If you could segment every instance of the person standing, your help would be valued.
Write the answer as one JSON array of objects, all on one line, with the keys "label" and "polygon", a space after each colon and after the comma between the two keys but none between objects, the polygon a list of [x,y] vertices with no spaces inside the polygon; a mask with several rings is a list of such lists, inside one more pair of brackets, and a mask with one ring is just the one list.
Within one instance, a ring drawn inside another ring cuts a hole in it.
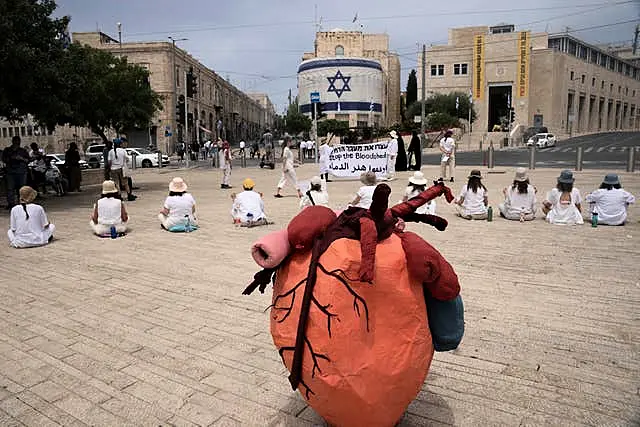
[{"label": "person standing", "polygon": [[109,180],[111,179],[109,162],[108,160],[109,154],[113,147],[112,142],[108,140],[105,144],[105,147],[103,151],[104,173],[104,177],[105,181]]},{"label": "person standing", "polygon": [[53,239],[53,234],[55,230],[55,226],[49,223],[44,209],[39,205],[33,203],[37,196],[37,192],[32,188],[28,186],[22,186],[19,191],[20,199],[20,204],[13,207],[11,211],[10,226],[7,234],[12,247],[17,248],[24,248],[42,246],[50,243]]},{"label": "person standing", "polygon": [[123,190],[129,195],[130,191],[127,179],[124,174],[124,167],[125,169],[128,154],[121,146],[121,138],[117,138],[113,140],[113,149],[109,151],[108,157],[108,161],[111,177],[119,192]]},{"label": "person standing", "polygon": [[240,147],[239,153],[240,157],[243,157],[245,154],[245,148],[246,144],[244,140],[242,139],[239,143],[239,149]]},{"label": "person standing", "polygon": [[319,169],[320,177],[325,179],[326,182],[331,182],[329,179],[329,165],[330,161],[329,157],[332,150],[332,147],[328,144],[326,139],[319,148]]},{"label": "person standing", "polygon": [[396,131],[392,130],[390,133],[391,138],[388,143],[386,154],[387,154],[387,167],[386,176],[387,180],[391,180],[395,179],[395,170],[396,160],[398,152],[398,140],[397,142],[398,135]]},{"label": "person standing", "polygon": [[396,159],[395,164],[395,171],[407,171],[407,155],[405,147],[404,141],[401,134],[399,134],[397,139],[398,143],[398,150]]},{"label": "person standing", "polygon": [[444,136],[440,141],[439,147],[442,154],[441,161],[441,178],[446,179],[447,177],[446,171],[448,166],[449,170],[449,174],[450,182],[454,182],[455,153],[456,142],[452,137],[453,134],[451,130],[447,130],[444,135]]},{"label": "person standing", "polygon": [[223,189],[228,189],[232,188],[230,185],[230,178],[232,166],[231,163],[232,160],[230,147],[229,143],[225,140],[222,144],[222,148],[219,154],[220,158],[220,166],[223,171],[223,175],[221,187]]},{"label": "person standing", "polygon": [[299,198],[303,196],[299,188],[296,175],[294,168],[294,157],[292,152],[289,147],[290,141],[290,137],[285,137],[283,145],[283,167],[282,176],[278,184],[277,189],[277,193],[273,196],[277,198],[282,198],[281,192],[287,182],[290,182],[297,192]]},{"label": "person standing", "polygon": [[81,180],[82,176],[80,166],[80,156],[76,142],[72,142],[69,147],[65,154],[65,166],[69,183],[69,192],[73,192],[75,191],[80,192]]},{"label": "person standing", "polygon": [[27,184],[27,180],[29,157],[27,150],[20,146],[21,142],[21,138],[17,135],[12,138],[12,145],[4,149],[2,156],[2,162],[6,165],[7,191],[7,200],[8,204],[7,209],[12,209],[16,204],[16,196],[19,189]]},{"label": "person standing", "polygon": [[[412,131],[412,138],[408,150],[408,169],[411,170],[419,171],[421,167],[422,154],[421,145],[421,141],[416,131]],[[412,167],[412,159],[415,164]]]}]

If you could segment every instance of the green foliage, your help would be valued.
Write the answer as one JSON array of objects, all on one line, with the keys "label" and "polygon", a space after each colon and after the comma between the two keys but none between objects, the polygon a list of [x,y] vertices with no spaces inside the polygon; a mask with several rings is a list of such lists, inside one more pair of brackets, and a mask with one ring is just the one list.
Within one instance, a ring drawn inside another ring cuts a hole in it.
[{"label": "green foliage", "polygon": [[416,70],[414,69],[409,73],[406,89],[406,105],[409,106],[413,104],[413,103],[417,101],[417,81]]},{"label": "green foliage", "polygon": [[448,128],[459,127],[459,119],[446,113],[436,112],[430,114],[426,117],[427,121],[427,129],[437,130],[448,129]]},{"label": "green foliage", "polygon": [[298,104],[297,100],[289,106],[285,119],[286,123],[285,129],[288,133],[293,135],[297,135],[302,132],[307,132],[311,129],[312,123],[311,119],[303,114],[299,111]]},{"label": "green foliage", "polygon": [[349,132],[349,124],[347,121],[343,121],[334,119],[329,119],[318,122],[318,131],[317,129],[318,136],[325,136],[329,134],[333,134],[335,136],[339,136],[341,137],[347,135]]},{"label": "green foliage", "polygon": [[[428,122],[429,129],[441,129],[440,123],[451,123],[443,126],[446,127],[458,126],[458,118],[468,119],[469,109],[471,107],[472,117],[472,122],[476,120],[477,115],[470,102],[467,94],[460,92],[454,92],[447,94],[436,94],[428,98],[425,102],[425,106],[426,114],[439,113],[434,120]],[[410,105],[407,109],[406,115],[407,119],[412,121],[414,116],[419,116],[421,113],[421,102],[417,101]],[[456,111],[456,97],[459,101],[459,106]]]}]

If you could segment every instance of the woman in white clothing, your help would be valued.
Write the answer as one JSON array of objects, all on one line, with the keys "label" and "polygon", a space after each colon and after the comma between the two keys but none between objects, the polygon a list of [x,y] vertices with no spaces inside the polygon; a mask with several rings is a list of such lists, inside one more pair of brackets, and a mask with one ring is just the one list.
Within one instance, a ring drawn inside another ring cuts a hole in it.
[{"label": "woman in white clothing", "polygon": [[37,192],[32,188],[28,186],[22,186],[19,191],[20,204],[13,207],[10,214],[10,228],[7,233],[11,246],[17,248],[24,248],[42,246],[50,243],[53,239],[53,234],[55,230],[55,226],[49,223],[44,209],[39,205],[32,203],[37,196]]},{"label": "woman in white clothing", "polygon": [[326,182],[331,182],[329,179],[329,162],[330,164],[329,158],[332,148],[325,140],[319,148],[319,169],[320,177],[325,179]]},{"label": "woman in white clothing", "polygon": [[329,197],[327,192],[325,188],[323,188],[323,183],[322,179],[318,176],[313,176],[310,181],[310,188],[303,196],[300,201],[300,209],[304,209],[305,207],[317,205],[329,207]]},{"label": "woman in white clothing", "polygon": [[618,175],[612,173],[606,175],[599,189],[587,195],[585,200],[590,204],[592,212],[598,213],[598,224],[607,225],[624,225],[627,219],[627,209],[629,205],[635,202],[635,196],[622,189]]},{"label": "woman in white clothing", "polygon": [[91,217],[90,225],[94,233],[99,236],[103,236],[112,235],[112,227],[117,235],[123,235],[127,230],[129,217],[125,207],[120,197],[120,192],[113,181],[109,180],[103,182],[102,187],[102,193],[100,198],[94,205]]},{"label": "woman in white clothing", "polygon": [[297,179],[294,167],[294,157],[289,147],[290,142],[290,138],[286,137],[284,141],[283,156],[283,167],[282,176],[279,182],[277,187],[277,191],[274,197],[278,198],[282,198],[281,192],[288,181],[291,185],[297,190],[298,197],[302,197],[302,194],[299,188]]},{"label": "woman in white clothing", "polygon": [[242,226],[250,227],[269,224],[264,209],[262,194],[254,191],[255,183],[251,178],[246,178],[242,184],[244,191],[238,194],[232,194],[231,196],[233,203],[231,211],[231,215],[235,224],[239,224]]},{"label": "woman in white clothing", "polygon": [[181,177],[175,177],[169,184],[169,194],[165,200],[163,207],[158,216],[162,228],[169,231],[178,231],[177,228],[184,232],[185,227],[197,228],[198,224],[196,216],[196,201],[190,193],[187,193],[188,186]]},{"label": "woman in white clothing", "polygon": [[575,180],[573,174],[570,170],[563,170],[557,180],[557,187],[550,191],[547,195],[546,199],[543,203],[542,209],[546,216],[546,220],[552,224],[569,225],[584,224],[581,212],[581,207],[582,199],[579,190],[573,186]]},{"label": "woman in white clothing", "polygon": [[377,180],[376,176],[374,172],[369,171],[365,173],[361,174],[360,180],[364,185],[360,187],[354,199],[350,204],[351,206],[355,207],[359,207],[365,209],[369,209],[372,203],[373,194],[377,185]]},{"label": "woman in white clothing", "polygon": [[536,206],[536,189],[530,184],[526,169],[521,167],[516,169],[514,180],[512,185],[504,189],[503,192],[505,199],[504,203],[499,205],[500,215],[509,220],[518,220],[521,222],[533,220],[535,218]]},{"label": "woman in white clothing", "polygon": [[487,209],[488,203],[488,191],[481,181],[482,178],[480,170],[472,170],[468,178],[468,183],[463,186],[459,195],[455,202],[457,213],[460,217],[470,220],[486,220],[488,215]]},{"label": "woman in white clothing", "polygon": [[[412,198],[417,196],[422,192],[426,190],[428,181],[424,176],[423,172],[417,171],[409,179],[409,185],[406,187],[402,202],[405,202]],[[428,214],[435,215],[436,206],[436,202],[432,200],[427,203],[417,208],[415,212],[419,214]]]}]

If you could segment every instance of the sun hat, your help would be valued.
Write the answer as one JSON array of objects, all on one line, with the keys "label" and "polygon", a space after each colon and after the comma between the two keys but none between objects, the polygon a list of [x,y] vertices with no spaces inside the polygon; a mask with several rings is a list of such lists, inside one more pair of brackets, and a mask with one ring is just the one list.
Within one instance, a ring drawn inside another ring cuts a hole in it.
[{"label": "sun hat", "polygon": [[606,175],[603,181],[604,184],[611,185],[619,185],[620,183],[618,175],[613,173],[610,173]]},{"label": "sun hat", "polygon": [[371,171],[369,171],[362,174],[361,173],[360,180],[361,182],[366,185],[375,185],[377,181],[377,179],[375,173]]},{"label": "sun hat", "polygon": [[322,185],[322,179],[318,176],[313,176],[310,180],[310,184],[313,186],[320,185]]},{"label": "sun hat", "polygon": [[117,193],[118,191],[114,181],[110,180],[107,180],[103,182],[102,187],[102,194],[106,194]]},{"label": "sun hat", "polygon": [[398,136],[396,131],[395,130],[391,130],[393,131],[389,131],[391,132],[389,133],[392,138],[396,139]]},{"label": "sun hat", "polygon": [[428,181],[427,180],[422,172],[418,171],[414,172],[413,176],[409,178],[409,182],[412,184],[419,185],[426,185]]},{"label": "sun hat", "polygon": [[568,170],[563,170],[557,180],[559,184],[560,183],[566,184],[570,184],[574,183],[575,179],[574,179],[572,171]]},{"label": "sun hat", "polygon": [[528,177],[526,169],[524,167],[520,167],[516,169],[515,174],[514,181],[521,182],[528,180]]},{"label": "sun hat", "polygon": [[247,190],[251,190],[254,188],[255,184],[255,182],[250,178],[246,178],[242,183],[243,188]]},{"label": "sun hat", "polygon": [[22,186],[19,191],[19,195],[20,203],[24,203],[27,204],[32,202],[36,199],[37,195],[37,193],[32,187],[28,186]]},{"label": "sun hat", "polygon": [[178,177],[176,177],[172,179],[172,180],[169,184],[169,191],[174,192],[180,193],[182,192],[186,192],[187,188],[188,188],[187,185],[182,178]]},{"label": "sun hat", "polygon": [[482,179],[481,171],[479,170],[472,170],[469,175],[468,178],[477,178]]}]

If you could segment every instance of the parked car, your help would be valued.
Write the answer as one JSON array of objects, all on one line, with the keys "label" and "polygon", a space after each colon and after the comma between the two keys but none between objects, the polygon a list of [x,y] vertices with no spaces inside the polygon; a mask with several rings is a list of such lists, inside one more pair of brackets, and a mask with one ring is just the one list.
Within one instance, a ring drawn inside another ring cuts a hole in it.
[{"label": "parked car", "polygon": [[540,126],[536,127],[528,127],[523,134],[523,141],[527,141],[533,136],[540,133],[548,133],[548,128],[544,126]]},{"label": "parked car", "polygon": [[[142,167],[143,168],[158,167],[158,154],[146,148],[127,148],[125,149],[129,155],[136,154],[136,167],[138,168]],[[162,155],[162,166],[168,166],[170,163],[170,158],[166,155]]]},{"label": "parked car", "polygon": [[90,168],[99,168],[104,166],[103,152],[105,148],[105,144],[95,144],[97,145],[92,145],[88,147],[85,153],[85,160],[88,164]]},{"label": "parked car", "polygon": [[556,142],[556,138],[553,134],[547,133],[538,133],[530,138],[527,142],[527,146],[531,146],[535,145],[539,148],[545,148],[555,146]]},{"label": "parked car", "polygon": [[[51,159],[52,164],[54,164],[59,168],[64,168],[65,166],[65,155],[64,153],[62,154],[47,154],[46,157]],[[86,161],[81,159],[79,163],[81,169],[88,169],[89,165]]]}]

